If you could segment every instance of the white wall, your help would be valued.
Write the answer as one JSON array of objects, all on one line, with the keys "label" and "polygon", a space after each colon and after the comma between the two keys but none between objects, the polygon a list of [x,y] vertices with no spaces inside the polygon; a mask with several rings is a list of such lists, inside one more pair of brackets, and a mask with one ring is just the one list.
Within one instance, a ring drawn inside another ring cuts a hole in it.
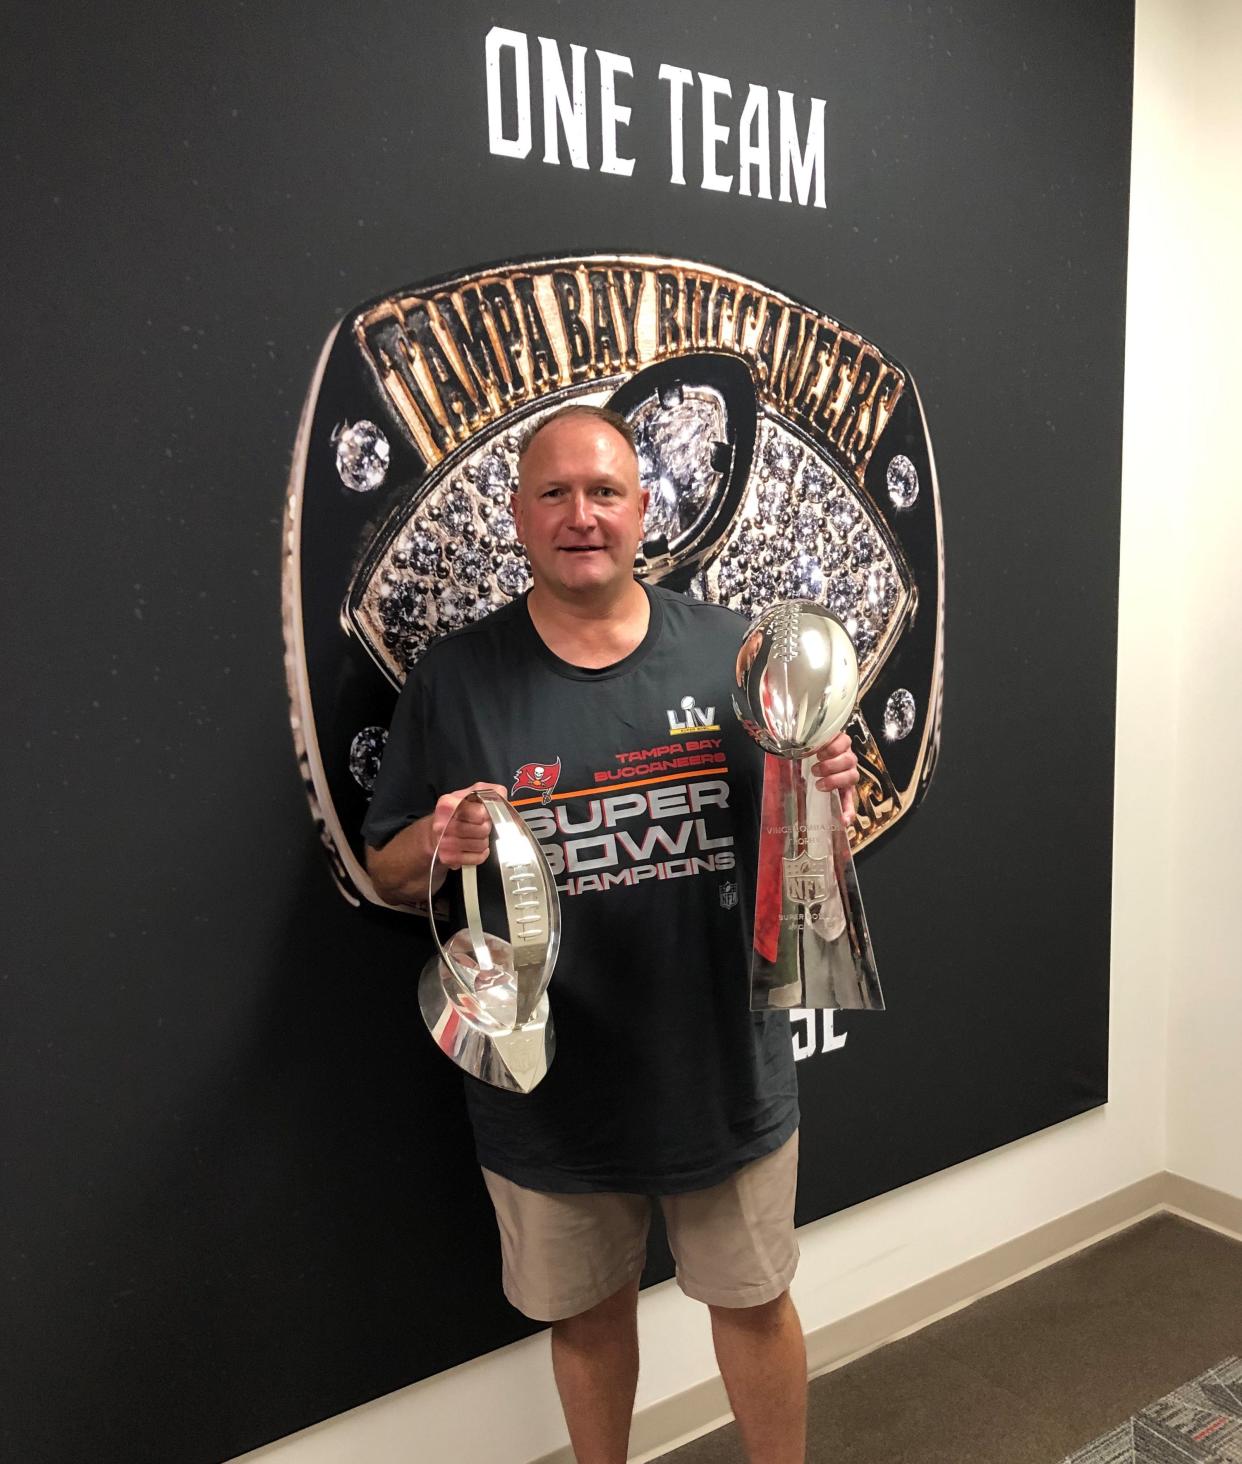
[{"label": "white wall", "polygon": [[[1160,170],[1168,182],[1167,211],[1184,210],[1181,247],[1151,286],[1153,306],[1192,312],[1192,373],[1169,371],[1159,417],[1178,424],[1171,437],[1177,453],[1166,469],[1166,493],[1177,501],[1182,519],[1178,704],[1181,710],[1171,791],[1177,814],[1171,887],[1176,926],[1170,1008],[1168,1169],[1235,1195],[1242,1195],[1242,963],[1239,951],[1242,893],[1237,850],[1242,830],[1242,789],[1237,772],[1236,732],[1242,712],[1242,594],[1238,589],[1242,531],[1242,476],[1237,447],[1224,433],[1236,433],[1242,406],[1242,289],[1239,285],[1242,222],[1242,99],[1242,6],[1235,0],[1201,0],[1189,9],[1198,22],[1198,45],[1191,68],[1170,69],[1157,93],[1167,125]],[[1184,6],[1160,5],[1162,31],[1183,23]]]},{"label": "white wall", "polygon": [[[1120,595],[1110,1099],[1107,1107],[804,1229],[795,1296],[807,1330],[819,1328],[1165,1167],[1242,1196],[1242,1147],[1231,1140],[1232,1115],[1242,1111],[1242,1078],[1235,1035],[1242,1027],[1242,992],[1233,982],[1230,833],[1240,812],[1237,782],[1226,783],[1232,713],[1242,711],[1235,683],[1240,634],[1226,592],[1234,529],[1242,527],[1236,468],[1195,435],[1227,411],[1226,390],[1241,383],[1227,358],[1229,327],[1240,325],[1232,272],[1240,222],[1235,187],[1228,226],[1221,201],[1236,165],[1239,112],[1231,71],[1242,65],[1242,9],[1230,1],[1138,0]],[[417,1456],[499,1464],[536,1458],[566,1441],[541,1336],[434,1377],[250,1456],[287,1464],[385,1464]],[[667,1285],[644,1294],[639,1312],[644,1362],[638,1408],[687,1389],[715,1373],[704,1312]],[[1169,346],[1186,338],[1187,286],[1208,356]],[[1233,296],[1228,311],[1215,300],[1222,280]]]}]

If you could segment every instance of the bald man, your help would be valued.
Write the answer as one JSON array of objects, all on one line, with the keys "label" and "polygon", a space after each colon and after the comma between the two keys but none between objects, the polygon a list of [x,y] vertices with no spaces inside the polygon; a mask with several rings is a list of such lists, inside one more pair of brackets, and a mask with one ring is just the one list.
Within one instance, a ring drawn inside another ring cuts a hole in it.
[{"label": "bald man", "polygon": [[[638,1371],[637,1296],[653,1199],[661,1205],[682,1291],[708,1305],[718,1361],[751,1464],[801,1464],[805,1449],[806,1356],[789,1287],[798,1259],[793,1220],[797,1164],[797,1089],[787,1014],[749,1011],[750,944],[763,756],[728,710],[736,654],[747,626],[733,611],[642,584],[633,577],[647,503],[629,425],[605,409],[572,405],[543,419],[523,444],[512,514],[534,581],[526,596],[435,644],[406,678],[364,828],[370,874],[381,897],[398,904],[426,896],[433,850],[450,870],[487,858],[489,822],[478,805],[454,812],[470,788],[486,785],[514,798],[548,858],[562,896],[562,947],[553,981],[558,1051],[545,1080],[530,1094],[511,1093],[465,1078],[479,1161],[499,1222],[506,1296],[525,1315],[551,1324],[553,1369],[579,1464],[624,1464]],[[845,733],[815,754],[819,786],[840,790],[848,819],[858,771]]]}]

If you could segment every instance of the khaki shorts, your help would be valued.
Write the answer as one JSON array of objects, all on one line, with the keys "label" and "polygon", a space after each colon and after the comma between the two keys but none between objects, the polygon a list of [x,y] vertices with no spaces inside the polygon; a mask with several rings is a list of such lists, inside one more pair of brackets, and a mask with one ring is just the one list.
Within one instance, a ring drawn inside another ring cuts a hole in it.
[{"label": "khaki shorts", "polygon": [[[485,1169],[483,1175],[495,1208],[501,1238],[504,1292],[513,1306],[535,1321],[558,1321],[588,1310],[636,1278],[643,1271],[652,1198],[624,1193],[559,1194],[530,1190]],[[659,1197],[679,1285],[688,1296],[711,1305],[733,1308],[756,1306],[776,1298],[788,1288],[799,1260],[794,1228],[798,1132],[777,1150],[748,1164],[710,1189]]]}]

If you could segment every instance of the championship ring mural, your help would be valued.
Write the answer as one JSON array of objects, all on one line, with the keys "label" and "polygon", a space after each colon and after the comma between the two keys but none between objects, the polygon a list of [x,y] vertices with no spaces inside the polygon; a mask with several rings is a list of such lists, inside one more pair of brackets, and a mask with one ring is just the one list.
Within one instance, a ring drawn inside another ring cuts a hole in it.
[{"label": "championship ring mural", "polygon": [[[815,600],[844,621],[858,658],[861,695],[851,729],[861,771],[853,852],[885,836],[915,807],[930,782],[938,748],[943,677],[943,538],[935,467],[921,403],[910,373],[882,349],[837,321],[759,284],[707,265],[619,255],[545,260],[478,270],[389,294],[350,313],[324,346],[300,422],[286,504],[284,562],[286,660],[295,744],[315,820],[342,892],[353,902],[375,901],[358,833],[404,674],[434,640],[524,593],[530,578],[509,510],[520,440],[542,416],[571,400],[609,406],[632,423],[650,501],[637,575],[755,617],[776,599]],[[552,748],[549,762],[517,770],[537,789],[560,769]]]}]

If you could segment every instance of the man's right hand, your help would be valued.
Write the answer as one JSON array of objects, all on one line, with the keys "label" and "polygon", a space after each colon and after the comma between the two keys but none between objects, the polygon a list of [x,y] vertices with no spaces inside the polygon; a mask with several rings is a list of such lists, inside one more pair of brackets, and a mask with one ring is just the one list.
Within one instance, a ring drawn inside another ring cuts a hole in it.
[{"label": "man's right hand", "polygon": [[[432,813],[405,828],[380,849],[368,848],[366,852],[368,870],[377,894],[387,903],[398,905],[421,904],[441,885],[447,869],[480,864],[488,857],[490,820],[482,805],[476,802],[458,811],[458,805],[476,789],[490,789],[507,798],[506,788],[489,782],[475,782],[472,786],[441,795]],[[431,866],[439,842],[437,879],[431,885]]]},{"label": "man's right hand", "polygon": [[506,797],[506,788],[491,783],[477,782],[469,787],[443,795],[438,800],[432,814],[429,835],[431,850],[435,850],[438,844],[438,861],[447,868],[458,869],[465,865],[480,865],[487,857],[490,843],[491,819],[481,803],[474,801],[459,809],[459,805],[478,789],[488,789]]}]

